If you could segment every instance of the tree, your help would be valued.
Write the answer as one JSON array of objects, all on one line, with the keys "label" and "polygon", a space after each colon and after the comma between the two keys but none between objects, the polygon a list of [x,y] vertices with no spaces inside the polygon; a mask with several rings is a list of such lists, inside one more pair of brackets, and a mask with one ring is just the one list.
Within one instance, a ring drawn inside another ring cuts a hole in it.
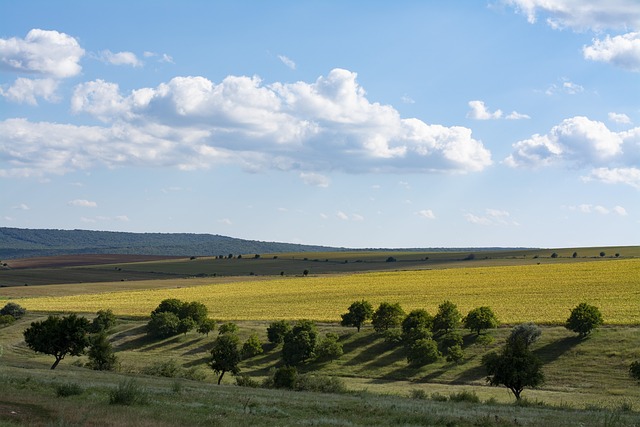
[{"label": "tree", "polygon": [[180,319],[191,318],[197,324],[199,324],[208,318],[208,310],[206,306],[202,303],[194,301],[195,302],[186,302],[181,305],[178,315]]},{"label": "tree", "polygon": [[540,385],[544,382],[544,376],[542,370],[542,363],[540,359],[528,349],[520,339],[513,343],[507,343],[500,353],[492,352],[486,355],[482,358],[482,362],[486,369],[488,375],[487,380],[491,385],[496,386],[503,385],[509,389],[514,395],[516,400],[520,400],[522,391],[527,387],[536,387]]},{"label": "tree", "polygon": [[232,322],[228,322],[219,326],[219,335],[231,333],[233,334],[237,333],[239,328],[238,328],[237,324],[236,324]]},{"label": "tree", "polygon": [[629,373],[631,377],[639,381],[640,381],[640,361],[636,361],[632,362],[629,369]]},{"label": "tree", "polygon": [[395,328],[400,326],[405,314],[399,303],[392,304],[384,301],[373,314],[372,319],[372,323],[375,331],[379,333],[383,332],[391,328]]},{"label": "tree", "polygon": [[166,299],[161,302],[156,309],[153,310],[151,314],[157,314],[163,312],[169,312],[175,314],[179,319],[184,304],[181,300],[173,298],[169,298],[171,299]]},{"label": "tree", "polygon": [[230,372],[234,375],[238,375],[240,372],[239,364],[242,358],[239,346],[239,340],[238,336],[232,333],[227,333],[218,336],[215,340],[212,347],[211,352],[210,366],[218,376],[218,384],[220,384],[225,373]]},{"label": "tree", "polygon": [[90,345],[88,350],[89,364],[92,369],[104,371],[107,370],[113,370],[117,365],[117,358],[113,350],[112,344],[110,343],[104,330],[90,337]]},{"label": "tree", "polygon": [[324,339],[321,340],[317,346],[315,353],[318,360],[326,361],[331,360],[337,359],[343,355],[343,345],[339,341],[339,336],[334,333],[327,333]]},{"label": "tree", "polygon": [[498,326],[499,322],[497,318],[489,306],[482,306],[473,309],[464,317],[463,322],[464,327],[474,332],[479,336],[482,330],[495,328]]},{"label": "tree", "polygon": [[262,343],[259,338],[257,334],[253,333],[249,337],[242,347],[242,354],[243,358],[249,358],[263,353]]},{"label": "tree", "polygon": [[347,313],[341,315],[342,319],[341,324],[343,326],[350,327],[348,326],[356,327],[358,332],[359,332],[362,325],[368,320],[372,319],[373,313],[373,308],[369,302],[364,300],[353,302],[349,307]]},{"label": "tree", "polygon": [[282,352],[283,361],[289,366],[297,366],[314,356],[314,352],[317,344],[317,330],[315,325],[312,321],[306,320],[300,320],[284,337]]},{"label": "tree", "polygon": [[528,322],[517,325],[512,329],[507,341],[510,345],[514,345],[518,342],[521,342],[527,348],[532,344],[541,336],[542,332],[541,328],[532,322]]},{"label": "tree", "polygon": [[186,317],[179,320],[177,331],[178,334],[183,333],[186,337],[186,334],[197,326],[196,322],[190,317]]},{"label": "tree", "polygon": [[216,325],[216,321],[212,319],[207,318],[200,322],[197,328],[197,332],[201,334],[205,334],[206,336],[215,329]]},{"label": "tree", "polygon": [[7,315],[12,316],[16,321],[22,317],[26,314],[26,309],[22,307],[18,304],[14,302],[8,302],[0,311],[0,315],[6,316]]},{"label": "tree", "polygon": [[401,326],[402,330],[402,339],[405,343],[410,345],[413,342],[419,339],[432,338],[432,334],[430,331],[433,325],[433,318],[425,309],[415,309],[408,314],[402,322]]},{"label": "tree", "polygon": [[407,360],[410,365],[417,366],[422,366],[437,361],[441,355],[438,349],[437,343],[433,339],[427,338],[415,340],[410,346],[407,351]]},{"label": "tree", "polygon": [[283,342],[285,336],[291,329],[291,325],[285,320],[280,320],[271,323],[267,329],[267,337],[269,342],[273,344],[279,344]]},{"label": "tree", "polygon": [[435,335],[446,333],[458,327],[461,321],[462,317],[455,304],[448,300],[440,304],[437,312],[433,319],[433,327],[432,329]]},{"label": "tree", "polygon": [[574,308],[566,322],[565,327],[570,330],[579,334],[579,338],[584,338],[599,326],[603,324],[603,319],[602,315],[597,307],[585,303],[581,303]]},{"label": "tree", "polygon": [[152,336],[158,338],[165,338],[179,334],[180,328],[180,320],[178,316],[171,312],[158,312],[156,313],[152,313],[151,318],[147,325],[147,333]]},{"label": "tree", "polygon": [[90,325],[89,321],[83,317],[79,317],[74,314],[62,317],[51,315],[44,321],[32,322],[30,327],[24,331],[25,341],[28,347],[37,352],[55,356],[55,361],[51,367],[52,370],[56,368],[60,361],[64,359],[66,355],[78,356],[82,354],[84,350],[89,344],[89,338],[88,333]]},{"label": "tree", "polygon": [[102,331],[106,331],[112,328],[116,323],[116,319],[115,315],[112,310],[109,309],[105,310],[99,310],[96,314],[96,316],[93,320],[91,326],[91,333],[98,333]]}]

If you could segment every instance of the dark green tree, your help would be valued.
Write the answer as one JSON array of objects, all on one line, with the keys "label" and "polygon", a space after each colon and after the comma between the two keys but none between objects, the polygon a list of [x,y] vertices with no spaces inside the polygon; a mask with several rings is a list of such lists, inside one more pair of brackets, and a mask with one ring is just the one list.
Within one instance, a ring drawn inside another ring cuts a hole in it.
[{"label": "dark green tree", "polygon": [[184,318],[180,318],[177,331],[180,335],[180,332],[186,336],[186,334],[197,326],[196,322],[190,317],[186,317]]},{"label": "dark green tree", "polygon": [[565,327],[570,330],[579,334],[579,337],[584,338],[590,334],[594,330],[598,327],[603,324],[603,319],[602,315],[597,307],[585,303],[581,303],[574,308],[566,322]]},{"label": "dark green tree", "polygon": [[169,312],[175,314],[179,319],[182,310],[185,303],[179,299],[172,298],[166,299],[161,302],[156,309],[153,310],[151,314],[155,314],[163,312]]},{"label": "dark green tree", "polygon": [[343,345],[339,341],[339,336],[334,333],[327,333],[325,337],[321,339],[317,346],[315,353],[317,360],[324,361],[328,361],[337,359],[343,355]]},{"label": "dark green tree", "polygon": [[506,344],[500,353],[492,352],[483,357],[482,362],[488,374],[487,381],[494,386],[498,386],[502,385],[508,388],[514,395],[516,400],[520,400],[522,391],[527,387],[535,388],[544,382],[544,376],[542,370],[542,363],[540,359],[527,348],[523,341],[518,340],[515,342]]},{"label": "dark green tree", "polygon": [[438,360],[441,355],[438,349],[437,342],[429,338],[415,340],[407,349],[407,360],[410,365],[415,366],[421,366],[432,363]]},{"label": "dark green tree", "polygon": [[90,337],[90,343],[87,354],[89,358],[89,365],[92,369],[104,371],[109,370],[114,370],[117,365],[117,357],[113,349],[112,345],[109,341],[106,332],[103,330],[98,333]]},{"label": "dark green tree", "polygon": [[225,373],[230,372],[234,375],[238,375],[240,372],[239,364],[242,358],[239,346],[240,341],[237,335],[231,333],[227,333],[218,336],[215,340],[212,347],[211,352],[210,366],[218,376],[218,384],[220,384]]},{"label": "dark green tree", "polygon": [[414,309],[404,319],[401,324],[402,330],[402,340],[408,345],[419,339],[432,338],[431,329],[433,325],[433,317],[425,309]]},{"label": "dark green tree", "polygon": [[383,301],[373,314],[372,319],[372,323],[375,331],[379,333],[383,332],[391,328],[396,328],[400,326],[406,314],[398,302],[393,304]]},{"label": "dark green tree", "polygon": [[198,324],[197,331],[197,332],[201,334],[205,334],[206,336],[215,329],[216,325],[216,321],[212,319],[207,318]]},{"label": "dark green tree", "polygon": [[172,312],[155,312],[157,313],[152,313],[151,318],[147,325],[147,333],[153,337],[160,338],[165,338],[180,334],[180,320],[178,316]]},{"label": "dark green tree", "polygon": [[22,318],[26,313],[26,309],[22,307],[18,304],[14,302],[8,302],[0,311],[0,315],[7,315],[11,316],[16,320]]},{"label": "dark green tree", "polygon": [[180,319],[191,318],[197,324],[199,324],[208,318],[208,310],[206,306],[202,303],[194,301],[195,302],[187,302],[183,303],[178,314]]},{"label": "dark green tree", "polygon": [[291,329],[291,325],[285,320],[280,320],[271,323],[267,329],[267,337],[269,342],[273,344],[279,344],[283,342],[285,336]]},{"label": "dark green tree", "polygon": [[106,310],[99,310],[96,314],[96,316],[93,320],[91,326],[91,333],[98,333],[103,331],[107,331],[113,327],[116,323],[116,316],[110,308]]},{"label": "dark green tree", "polygon": [[447,300],[440,304],[437,312],[433,319],[433,328],[432,328],[434,335],[445,334],[459,326],[462,318],[461,314],[458,310],[456,305],[450,301]]},{"label": "dark green tree", "polygon": [[77,356],[81,355],[89,344],[89,334],[90,323],[86,318],[78,316],[74,314],[62,317],[51,315],[45,320],[31,323],[31,326],[24,331],[24,335],[25,341],[28,347],[37,352],[55,356],[55,361],[51,367],[52,370],[56,368],[60,361],[64,359],[67,355]]},{"label": "dark green tree", "polygon": [[221,325],[220,325],[218,330],[219,334],[226,334],[230,333],[235,334],[238,332],[239,328],[238,328],[237,324],[236,324],[232,322],[228,322]]},{"label": "dark green tree", "polygon": [[463,322],[464,327],[474,332],[479,336],[483,330],[495,328],[498,326],[499,322],[496,316],[489,306],[482,306],[473,309],[464,317]]},{"label": "dark green tree", "polygon": [[629,369],[629,373],[632,378],[637,380],[640,381],[640,361],[636,361],[632,362]]},{"label": "dark green tree", "polygon": [[249,358],[263,353],[262,343],[256,333],[252,333],[242,347],[242,355],[244,359]]},{"label": "dark green tree", "polygon": [[307,320],[300,320],[284,337],[282,352],[283,361],[289,366],[297,366],[314,357],[317,343],[317,329],[314,322]]},{"label": "dark green tree", "polygon": [[349,307],[347,313],[341,315],[342,319],[341,324],[342,326],[351,327],[356,327],[359,333],[360,329],[365,322],[372,319],[373,313],[373,308],[371,304],[363,299],[364,300],[353,302]]}]

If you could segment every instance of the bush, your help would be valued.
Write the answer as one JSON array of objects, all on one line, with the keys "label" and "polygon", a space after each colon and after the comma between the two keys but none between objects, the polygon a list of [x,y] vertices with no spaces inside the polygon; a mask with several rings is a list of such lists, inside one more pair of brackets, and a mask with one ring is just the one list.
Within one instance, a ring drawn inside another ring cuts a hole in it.
[{"label": "bush", "polygon": [[7,326],[13,324],[16,320],[13,316],[6,314],[8,315],[0,315],[0,326]]},{"label": "bush", "polygon": [[455,402],[460,402],[479,403],[480,399],[474,391],[463,390],[457,393],[451,393],[449,396],[449,400]]},{"label": "bush", "polygon": [[269,342],[275,344],[279,344],[283,342],[285,336],[291,329],[291,325],[285,320],[280,320],[271,323],[267,329],[267,337]]},{"label": "bush", "polygon": [[142,373],[146,375],[156,376],[160,377],[175,378],[181,376],[182,367],[179,364],[175,359],[172,358],[167,360],[155,362],[143,368]]},{"label": "bush", "polygon": [[151,318],[147,325],[147,333],[152,336],[158,338],[167,338],[178,334],[180,329],[180,319],[176,314],[166,311],[168,312],[156,312],[152,313]]},{"label": "bush", "polygon": [[407,354],[407,360],[409,364],[417,367],[432,363],[438,360],[441,355],[438,349],[437,343],[432,339],[419,339],[412,344],[408,349]]},{"label": "bush", "polygon": [[228,322],[221,325],[219,327],[218,331],[219,335],[228,334],[226,333],[235,334],[239,331],[238,325],[232,322]]},{"label": "bush", "polygon": [[91,326],[91,333],[98,333],[103,331],[107,331],[113,327],[116,323],[116,318],[112,310],[108,309],[98,311],[96,316],[93,320]]},{"label": "bush", "polygon": [[463,320],[463,326],[480,336],[481,330],[496,328],[499,323],[497,318],[489,306],[481,306],[471,310]]},{"label": "bush", "polygon": [[629,373],[631,377],[639,381],[640,381],[640,361],[636,361],[632,362],[629,369]]},{"label": "bush", "polygon": [[57,398],[58,397],[68,397],[76,395],[81,395],[85,390],[79,385],[75,383],[70,383],[57,384],[55,388]]},{"label": "bush", "polygon": [[414,399],[421,400],[425,400],[429,397],[425,390],[421,389],[413,389],[411,390],[410,391],[410,397]]},{"label": "bush", "polygon": [[293,389],[295,385],[298,374],[297,369],[292,366],[285,366],[279,368],[275,370],[273,377],[273,387],[280,388]]},{"label": "bush", "polygon": [[0,315],[4,316],[8,315],[11,316],[16,320],[22,318],[26,313],[26,309],[22,307],[18,304],[13,302],[8,302],[0,311]]},{"label": "bush", "polygon": [[458,363],[464,358],[464,352],[461,346],[457,344],[446,349],[447,356],[446,357],[447,362]]},{"label": "bush", "polygon": [[572,310],[569,318],[567,319],[565,327],[570,330],[578,333],[581,338],[584,338],[599,326],[603,324],[603,319],[602,315],[597,307],[585,303],[581,303]]},{"label": "bush", "polygon": [[317,344],[317,329],[314,322],[307,320],[300,320],[285,337],[282,352],[283,361],[290,366],[298,366],[314,356]]},{"label": "bush", "polygon": [[199,333],[208,336],[209,333],[215,330],[216,324],[216,320],[206,318],[198,324],[197,331]]},{"label": "bush", "polygon": [[391,328],[384,331],[382,334],[383,339],[386,344],[393,347],[403,344],[403,336],[401,328]]},{"label": "bush", "polygon": [[129,379],[119,383],[117,388],[113,389],[109,392],[109,404],[127,405],[128,406],[138,404],[142,405],[148,403],[148,392],[141,386],[138,383],[135,379]]},{"label": "bush", "polygon": [[441,351],[446,353],[448,349],[454,346],[462,347],[463,343],[463,337],[459,332],[455,331],[450,331],[438,337],[437,341],[439,345],[439,348]]},{"label": "bush", "polygon": [[321,361],[326,361],[333,360],[337,359],[343,355],[343,345],[339,341],[339,335],[331,333],[327,333],[324,339],[322,339],[315,350],[316,358]]},{"label": "bush", "polygon": [[235,377],[236,381],[236,385],[243,387],[257,388],[260,387],[260,383],[249,376],[245,374],[243,374]]},{"label": "bush", "polygon": [[434,401],[441,402],[445,402],[449,400],[448,396],[436,392],[431,394],[430,399]]},{"label": "bush", "polygon": [[262,344],[257,335],[257,334],[253,333],[242,346],[242,355],[244,359],[249,358],[263,353]]},{"label": "bush", "polygon": [[90,344],[88,352],[89,361],[89,365],[92,369],[105,371],[110,370],[114,370],[117,366],[118,363],[111,344],[108,340],[106,333],[104,331],[96,335],[95,335],[90,338]]},{"label": "bush", "polygon": [[344,381],[339,378],[309,373],[307,374],[299,375],[296,380],[294,385],[294,389],[300,391],[307,391],[327,393],[343,393],[347,391]]}]

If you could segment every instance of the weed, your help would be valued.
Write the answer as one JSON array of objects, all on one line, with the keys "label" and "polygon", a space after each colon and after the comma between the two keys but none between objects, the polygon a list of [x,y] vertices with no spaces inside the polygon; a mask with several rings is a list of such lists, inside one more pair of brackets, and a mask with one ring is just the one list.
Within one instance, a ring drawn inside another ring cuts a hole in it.
[{"label": "weed", "polygon": [[480,399],[474,391],[463,390],[457,393],[451,393],[449,396],[449,400],[456,402],[460,402],[479,403]]},{"label": "weed", "polygon": [[410,397],[414,399],[423,400],[427,400],[428,396],[425,390],[421,389],[413,389],[411,390],[410,391]]},{"label": "weed", "polygon": [[55,387],[56,397],[67,397],[77,395],[81,395],[85,390],[79,385],[75,383],[69,383],[57,384]]},{"label": "weed", "polygon": [[148,403],[148,394],[144,387],[140,386],[135,379],[129,379],[119,383],[117,388],[111,390],[109,394],[109,404],[127,405],[128,406],[138,404],[142,405]]}]

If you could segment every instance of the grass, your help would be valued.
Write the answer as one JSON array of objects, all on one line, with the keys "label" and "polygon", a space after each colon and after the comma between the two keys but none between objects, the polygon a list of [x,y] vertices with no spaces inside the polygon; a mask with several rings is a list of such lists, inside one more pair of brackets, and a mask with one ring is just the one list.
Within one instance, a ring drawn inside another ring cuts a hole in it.
[{"label": "grass", "polygon": [[118,314],[129,316],[146,316],[165,298],[176,298],[187,301],[198,301],[207,305],[213,317],[224,320],[266,320],[308,318],[320,321],[338,321],[340,316],[354,300],[367,299],[375,306],[383,301],[398,302],[408,311],[417,308],[425,308],[433,314],[441,302],[448,299],[457,304],[461,312],[466,313],[472,308],[484,305],[489,305],[503,323],[511,324],[529,321],[545,324],[563,324],[571,309],[582,301],[598,306],[608,324],[627,325],[640,325],[640,314],[636,303],[640,289],[636,274],[640,268],[640,259],[617,259],[596,262],[461,268],[368,273],[334,276],[302,277],[158,289],[22,299],[18,303],[32,311],[67,311],[93,313],[108,307]]}]

